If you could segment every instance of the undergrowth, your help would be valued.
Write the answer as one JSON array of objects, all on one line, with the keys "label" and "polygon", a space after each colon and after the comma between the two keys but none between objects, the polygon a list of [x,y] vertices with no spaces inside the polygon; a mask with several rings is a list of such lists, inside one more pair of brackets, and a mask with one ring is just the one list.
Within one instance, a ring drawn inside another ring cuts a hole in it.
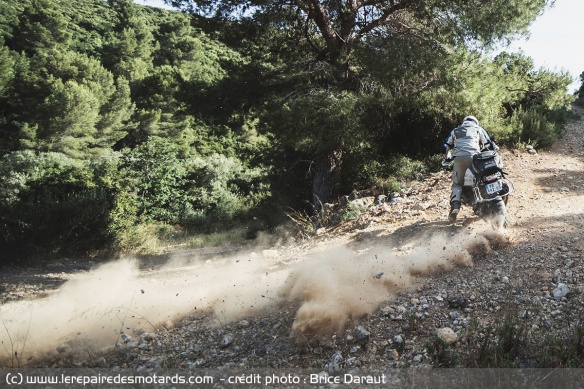
[{"label": "undergrowth", "polygon": [[499,368],[574,368],[581,367],[584,363],[584,314],[572,315],[569,311],[564,322],[566,328],[562,330],[553,330],[533,325],[533,321],[525,317],[525,311],[508,310],[501,317],[501,321],[480,326],[476,321],[472,322],[456,344],[452,345],[446,343],[437,336],[432,339],[425,345],[434,367]]}]

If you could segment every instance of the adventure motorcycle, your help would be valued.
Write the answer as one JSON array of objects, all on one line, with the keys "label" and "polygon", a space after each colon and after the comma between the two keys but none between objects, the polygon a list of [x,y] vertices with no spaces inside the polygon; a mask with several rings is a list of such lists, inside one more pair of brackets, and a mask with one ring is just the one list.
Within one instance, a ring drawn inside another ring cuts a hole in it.
[{"label": "adventure motorcycle", "polygon": [[[505,173],[503,170],[502,161],[497,150],[484,150],[473,156],[473,162],[470,168],[465,172],[465,179],[462,192],[462,204],[472,207],[474,214],[492,223],[495,228],[508,227],[509,224],[506,209],[509,195],[515,191],[513,183],[505,177]],[[447,157],[442,161],[442,166],[447,167],[451,167],[454,162],[454,158],[449,150]]]}]

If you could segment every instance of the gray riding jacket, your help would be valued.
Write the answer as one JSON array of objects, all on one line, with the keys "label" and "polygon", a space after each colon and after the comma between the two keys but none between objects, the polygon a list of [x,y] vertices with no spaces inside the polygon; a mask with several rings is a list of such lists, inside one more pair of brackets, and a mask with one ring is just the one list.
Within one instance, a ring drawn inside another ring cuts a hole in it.
[{"label": "gray riding jacket", "polygon": [[452,157],[473,155],[481,151],[481,144],[489,144],[492,142],[484,129],[472,121],[465,121],[458,127],[452,130],[445,140],[444,143],[445,147],[453,148]]}]

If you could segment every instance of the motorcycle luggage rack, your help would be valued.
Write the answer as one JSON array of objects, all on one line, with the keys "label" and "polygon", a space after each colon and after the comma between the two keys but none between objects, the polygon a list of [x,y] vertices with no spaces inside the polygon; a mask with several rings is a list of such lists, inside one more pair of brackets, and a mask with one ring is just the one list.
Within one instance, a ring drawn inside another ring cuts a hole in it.
[{"label": "motorcycle luggage rack", "polygon": [[509,195],[515,192],[515,190],[513,182],[504,178],[500,180],[502,181],[502,183],[507,185],[508,191],[503,195]]}]

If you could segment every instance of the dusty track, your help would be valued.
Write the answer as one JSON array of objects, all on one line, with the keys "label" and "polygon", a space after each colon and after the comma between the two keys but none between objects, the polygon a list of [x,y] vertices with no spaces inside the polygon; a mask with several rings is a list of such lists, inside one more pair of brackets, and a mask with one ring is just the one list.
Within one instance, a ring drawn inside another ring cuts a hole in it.
[{"label": "dusty track", "polygon": [[[338,366],[377,368],[432,363],[425,345],[435,337],[437,328],[451,327],[461,340],[473,320],[483,325],[497,321],[504,309],[532,310],[534,337],[541,328],[560,334],[566,326],[567,311],[579,313],[584,309],[577,300],[553,299],[553,290],[564,281],[573,293],[584,286],[584,240],[580,239],[584,220],[584,122],[576,120],[568,125],[565,138],[550,149],[533,154],[522,151],[502,150],[505,167],[517,190],[509,201],[510,228],[502,235],[493,234],[487,225],[464,208],[456,225],[446,223],[450,182],[447,171],[431,176],[405,195],[403,204],[381,211],[371,211],[354,222],[322,232],[309,241],[250,251],[206,262],[191,262],[198,253],[190,252],[175,255],[174,265],[164,268],[152,262],[115,268],[99,277],[110,281],[95,287],[105,289],[120,288],[96,319],[73,328],[81,335],[76,339],[64,328],[74,317],[58,321],[65,331],[45,334],[46,343],[33,337],[42,331],[33,326],[19,335],[30,338],[17,358],[13,358],[14,344],[2,350],[5,365],[126,367],[134,369],[153,369],[157,366],[192,367],[312,367],[331,370],[331,360]],[[88,316],[88,307],[78,310],[61,290],[65,280],[83,277],[93,280],[87,264],[65,261],[42,268],[28,269],[5,269],[0,277],[4,307],[0,314],[4,322],[16,321],[10,312],[25,311],[20,328],[28,325],[50,297],[61,294],[67,310],[49,309],[44,324],[54,315]],[[106,343],[95,343],[92,335],[107,321],[110,326]],[[84,288],[74,289],[69,282],[67,288],[78,297]],[[38,304],[24,301],[37,297]],[[121,339],[120,331],[130,337]]]}]

